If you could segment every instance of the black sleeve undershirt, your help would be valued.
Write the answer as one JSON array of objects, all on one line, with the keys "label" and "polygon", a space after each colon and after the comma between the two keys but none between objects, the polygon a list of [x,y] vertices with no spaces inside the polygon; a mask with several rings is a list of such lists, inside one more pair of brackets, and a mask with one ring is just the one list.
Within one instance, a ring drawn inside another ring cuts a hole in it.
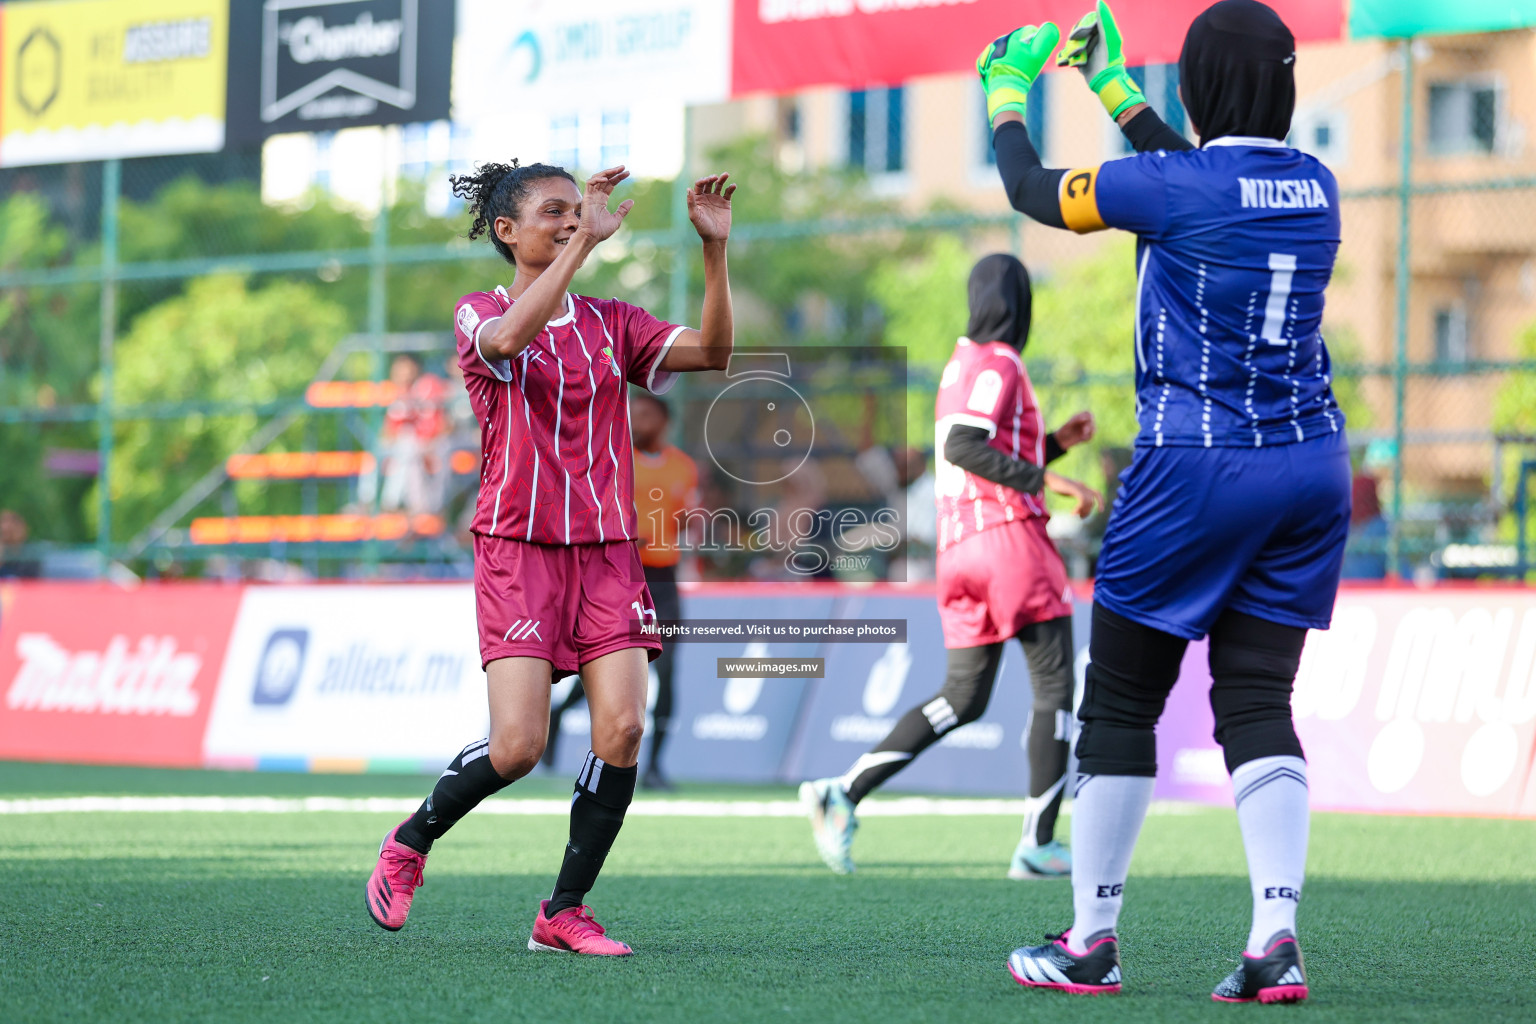
[{"label": "black sleeve undershirt", "polygon": [[[1044,487],[1045,467],[1007,455],[989,444],[990,436],[986,430],[978,427],[956,424],[950,428],[944,447],[944,457],[948,462],[981,478],[1023,493],[1038,494]],[[1045,455],[1047,464],[1065,452],[1053,435],[1048,435],[1045,444]]]},{"label": "black sleeve undershirt", "polygon": [[[1009,120],[995,129],[993,142],[998,166],[1010,204],[1018,211],[1045,225],[1060,228],[1067,227],[1060,212],[1059,193],[1060,181],[1067,171],[1044,167],[1023,123]],[[1193,149],[1194,145],[1165,123],[1149,105],[1122,126],[1122,133],[1137,152]]]},{"label": "black sleeve undershirt", "polygon": [[1021,122],[1009,121],[995,128],[993,141],[999,170],[1009,200],[1014,209],[1047,226],[1066,228],[1059,206],[1059,184],[1066,171],[1043,167],[1038,153],[1030,140],[1027,130]]},{"label": "black sleeve undershirt", "polygon": [[1196,148],[1187,139],[1165,123],[1151,107],[1148,106],[1122,126],[1122,133],[1137,153],[1161,150],[1178,151]]}]

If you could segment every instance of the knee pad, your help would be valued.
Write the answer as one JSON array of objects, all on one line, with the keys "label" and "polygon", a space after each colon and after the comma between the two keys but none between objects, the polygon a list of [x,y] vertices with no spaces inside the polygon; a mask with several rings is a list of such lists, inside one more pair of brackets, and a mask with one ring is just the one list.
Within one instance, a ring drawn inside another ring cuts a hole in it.
[{"label": "knee pad", "polygon": [[1228,772],[1252,760],[1272,756],[1304,756],[1294,728],[1291,710],[1291,695],[1305,640],[1306,629],[1277,624],[1239,613],[1226,612],[1211,631],[1210,666],[1213,682],[1209,698],[1215,721],[1214,739],[1222,746]]},{"label": "knee pad", "polygon": [[1156,776],[1155,726],[1177,677],[1187,640],[1129,620],[1096,604],[1084,697],[1079,712],[1081,727],[1076,747],[1080,771],[1085,774]]}]

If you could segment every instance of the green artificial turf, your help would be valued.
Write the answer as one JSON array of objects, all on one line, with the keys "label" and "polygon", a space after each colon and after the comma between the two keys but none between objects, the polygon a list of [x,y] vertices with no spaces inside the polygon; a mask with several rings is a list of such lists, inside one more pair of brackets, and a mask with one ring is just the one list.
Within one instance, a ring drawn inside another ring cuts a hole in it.
[{"label": "green artificial turf", "polygon": [[[0,815],[0,860],[8,868],[0,904],[0,1021],[738,1021],[1187,1021],[1280,1016],[1315,1021],[1536,1020],[1531,974],[1536,918],[1536,822],[1317,814],[1301,926],[1313,998],[1301,1007],[1213,1005],[1208,991],[1232,966],[1246,936],[1249,895],[1234,814],[1205,810],[1148,819],[1129,882],[1121,932],[1126,992],[1094,999],[1020,989],[1002,966],[1010,949],[1070,923],[1070,888],[1065,882],[1010,882],[1001,877],[1019,829],[1012,817],[866,817],[855,845],[859,873],[836,878],[818,862],[801,819],[632,817],[590,899],[600,920],[638,952],[625,961],[530,953],[524,947],[538,900],[547,896],[562,852],[566,821],[558,816],[469,816],[433,853],[409,923],[396,935],[378,930],[363,910],[363,886],[390,814],[70,813]],[[0,798],[71,794],[412,795],[424,789],[423,778],[234,775],[0,765]],[[680,794],[716,798],[729,791],[714,787]],[[550,796],[553,780],[524,794]]]}]

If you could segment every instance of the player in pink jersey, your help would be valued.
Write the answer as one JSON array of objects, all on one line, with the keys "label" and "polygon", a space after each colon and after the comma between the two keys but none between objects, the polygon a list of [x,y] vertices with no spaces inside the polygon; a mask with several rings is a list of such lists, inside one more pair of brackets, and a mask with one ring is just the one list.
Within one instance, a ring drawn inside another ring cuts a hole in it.
[{"label": "player in pink jersey", "polygon": [[367,891],[368,912],[391,931],[403,926],[431,844],[483,799],[526,774],[539,762],[548,734],[551,680],[579,670],[592,714],[591,750],[577,780],[571,808],[570,837],[552,896],[541,904],[528,945],[532,950],[627,956],[631,947],[607,937],[584,905],[633,797],[647,692],[647,660],[660,652],[660,641],[639,631],[657,619],[639,559],[627,390],[631,383],[661,394],[679,372],[725,368],[733,346],[733,321],[726,258],[734,186],[724,174],[700,178],[688,192],[688,214],[702,241],[705,290],[700,330],[667,323],[628,303],[569,294],[570,280],[597,245],[617,231],[634,201],[607,209],[612,190],[629,175],[621,166],[595,174],[582,191],[561,167],[512,162],[453,177],[454,193],[467,200],[474,219],[469,238],[485,235],[516,271],[510,284],[462,297],[453,313],[460,364],[482,433],[483,467],[475,518],[475,583],[481,652],[489,684],[490,735],[463,748],[416,813],[387,835]]},{"label": "player in pink jersey", "polygon": [[1008,254],[982,258],[969,277],[969,327],[943,372],[936,404],[937,589],[948,663],[944,686],[930,699],[907,711],[884,740],[859,758],[845,775],[803,783],[800,793],[810,815],[819,852],[834,872],[852,872],[851,846],[857,803],[950,731],[979,718],[986,711],[1007,639],[1017,637],[1025,650],[1034,697],[1029,733],[1030,793],[1022,837],[1009,870],[1009,877],[1067,877],[1071,853],[1053,838],[1068,762],[1073,684],[1071,605],[1065,566],[1047,533],[1042,487],[1075,499],[1078,516],[1090,515],[1100,498],[1092,489],[1044,469],[1068,449],[1093,437],[1092,414],[1080,411],[1053,434],[1048,434],[1020,355],[1029,335],[1032,302],[1029,278],[1022,263]]}]

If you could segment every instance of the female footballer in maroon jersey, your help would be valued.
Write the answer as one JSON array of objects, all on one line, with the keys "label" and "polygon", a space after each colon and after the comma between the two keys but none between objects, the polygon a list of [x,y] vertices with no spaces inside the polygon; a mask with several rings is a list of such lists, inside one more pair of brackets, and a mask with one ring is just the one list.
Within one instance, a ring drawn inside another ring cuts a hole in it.
[{"label": "female footballer in maroon jersey", "polygon": [[638,554],[627,389],[630,383],[663,393],[679,371],[725,369],[733,346],[733,319],[726,258],[734,186],[723,173],[698,179],[688,193],[688,214],[703,243],[705,290],[700,330],[669,324],[630,304],[569,294],[571,279],[597,245],[617,231],[634,202],[607,209],[611,192],[629,174],[620,166],[593,175],[582,192],[564,168],[512,161],[452,177],[454,193],[467,201],[474,216],[470,239],[485,235],[515,270],[511,285],[462,297],[454,314],[460,366],[482,430],[483,468],[474,523],[477,615],[489,696],[490,735],[462,749],[416,813],[387,834],[366,891],[369,914],[391,931],[404,925],[431,844],[481,801],[537,766],[547,738],[551,680],[579,670],[592,714],[591,750],[576,783],[566,852],[552,896],[541,904],[528,945],[533,950],[628,956],[631,947],[607,937],[583,903],[621,826],[634,790],[647,691],[647,660],[659,654],[660,642],[635,628],[656,618]]}]

